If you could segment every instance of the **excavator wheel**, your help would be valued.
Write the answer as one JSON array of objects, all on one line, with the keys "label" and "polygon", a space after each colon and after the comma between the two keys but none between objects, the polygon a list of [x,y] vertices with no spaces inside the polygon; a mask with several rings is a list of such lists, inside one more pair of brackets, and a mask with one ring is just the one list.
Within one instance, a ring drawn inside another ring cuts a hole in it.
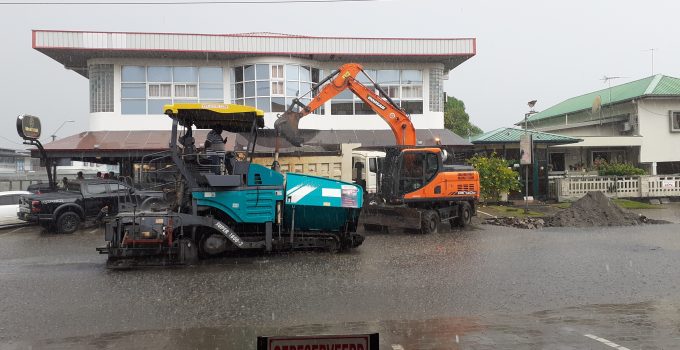
[{"label": "excavator wheel", "polygon": [[438,227],[440,222],[440,218],[438,213],[434,210],[427,210],[422,214],[421,219],[421,227],[420,232],[423,234],[433,234],[438,232]]},{"label": "excavator wheel", "polygon": [[472,208],[467,202],[463,202],[460,207],[458,217],[457,217],[451,221],[451,227],[458,227],[463,228],[467,226],[471,223],[472,217]]}]

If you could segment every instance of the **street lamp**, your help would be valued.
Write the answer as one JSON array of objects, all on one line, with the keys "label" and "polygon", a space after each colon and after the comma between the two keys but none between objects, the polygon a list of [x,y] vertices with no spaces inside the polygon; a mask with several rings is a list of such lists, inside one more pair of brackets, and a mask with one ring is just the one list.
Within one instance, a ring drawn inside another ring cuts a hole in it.
[{"label": "street lamp", "polygon": [[[525,194],[524,198],[525,206],[525,214],[528,214],[529,211],[528,206],[528,186],[529,168],[532,162],[533,154],[533,143],[529,135],[528,130],[528,117],[536,112],[533,108],[537,102],[537,100],[532,100],[527,103],[530,109],[525,115],[524,127],[525,131],[524,139],[526,144],[524,148],[529,147],[529,157],[528,161],[520,162],[526,164],[525,171]],[[526,148],[524,151],[527,152]]]},{"label": "street lamp", "polygon": [[56,133],[67,123],[73,123],[76,121],[72,120],[66,120],[53,132],[51,136],[52,137],[52,141],[53,143],[56,139]]}]

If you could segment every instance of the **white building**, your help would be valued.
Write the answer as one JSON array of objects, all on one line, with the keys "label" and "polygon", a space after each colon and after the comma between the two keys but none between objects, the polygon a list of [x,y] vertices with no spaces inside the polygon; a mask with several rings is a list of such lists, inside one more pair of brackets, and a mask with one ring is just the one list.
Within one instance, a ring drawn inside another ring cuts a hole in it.
[{"label": "white building", "polygon": [[[662,75],[655,75],[649,77],[578,96],[573,97],[531,116],[528,120],[528,128],[583,139],[583,142],[552,148],[549,156],[552,169],[558,171],[568,171],[590,169],[598,158],[611,162],[626,162],[643,167],[652,175],[680,173],[680,153],[676,148],[680,143],[680,79]],[[523,126],[523,121],[516,124]]]},{"label": "white building", "polygon": [[[323,78],[344,63],[355,62],[363,64],[367,73],[382,86],[387,93],[409,113],[417,129],[443,129],[443,83],[451,70],[476,54],[476,39],[429,39],[314,37],[264,33],[223,35],[89,32],[34,30],[32,47],[90,80],[90,131],[109,130],[157,130],[170,128],[170,120],[162,114],[162,105],[177,102],[227,102],[256,106],[266,112],[266,126],[272,127],[276,114],[284,111],[294,97],[299,96],[303,102],[309,102],[311,95],[303,95]],[[348,90],[326,104],[320,111],[302,120],[301,127],[312,129],[387,129],[387,125]]]}]

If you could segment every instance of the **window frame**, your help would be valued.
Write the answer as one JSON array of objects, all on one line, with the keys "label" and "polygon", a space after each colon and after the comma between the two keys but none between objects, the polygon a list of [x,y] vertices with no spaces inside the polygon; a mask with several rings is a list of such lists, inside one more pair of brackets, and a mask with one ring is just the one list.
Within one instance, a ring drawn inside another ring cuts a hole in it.
[{"label": "window frame", "polygon": [[[670,110],[669,113],[669,129],[671,133],[680,133],[680,110]],[[676,125],[676,120],[677,122],[677,128]]]}]

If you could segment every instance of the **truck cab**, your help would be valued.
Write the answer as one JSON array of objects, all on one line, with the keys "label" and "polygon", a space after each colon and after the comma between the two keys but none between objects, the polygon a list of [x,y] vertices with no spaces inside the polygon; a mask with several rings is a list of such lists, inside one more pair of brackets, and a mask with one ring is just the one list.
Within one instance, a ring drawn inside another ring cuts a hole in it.
[{"label": "truck cab", "polygon": [[377,176],[380,160],[385,157],[385,152],[377,151],[354,150],[352,153],[352,181],[361,186],[368,193],[375,193],[377,190]]}]

